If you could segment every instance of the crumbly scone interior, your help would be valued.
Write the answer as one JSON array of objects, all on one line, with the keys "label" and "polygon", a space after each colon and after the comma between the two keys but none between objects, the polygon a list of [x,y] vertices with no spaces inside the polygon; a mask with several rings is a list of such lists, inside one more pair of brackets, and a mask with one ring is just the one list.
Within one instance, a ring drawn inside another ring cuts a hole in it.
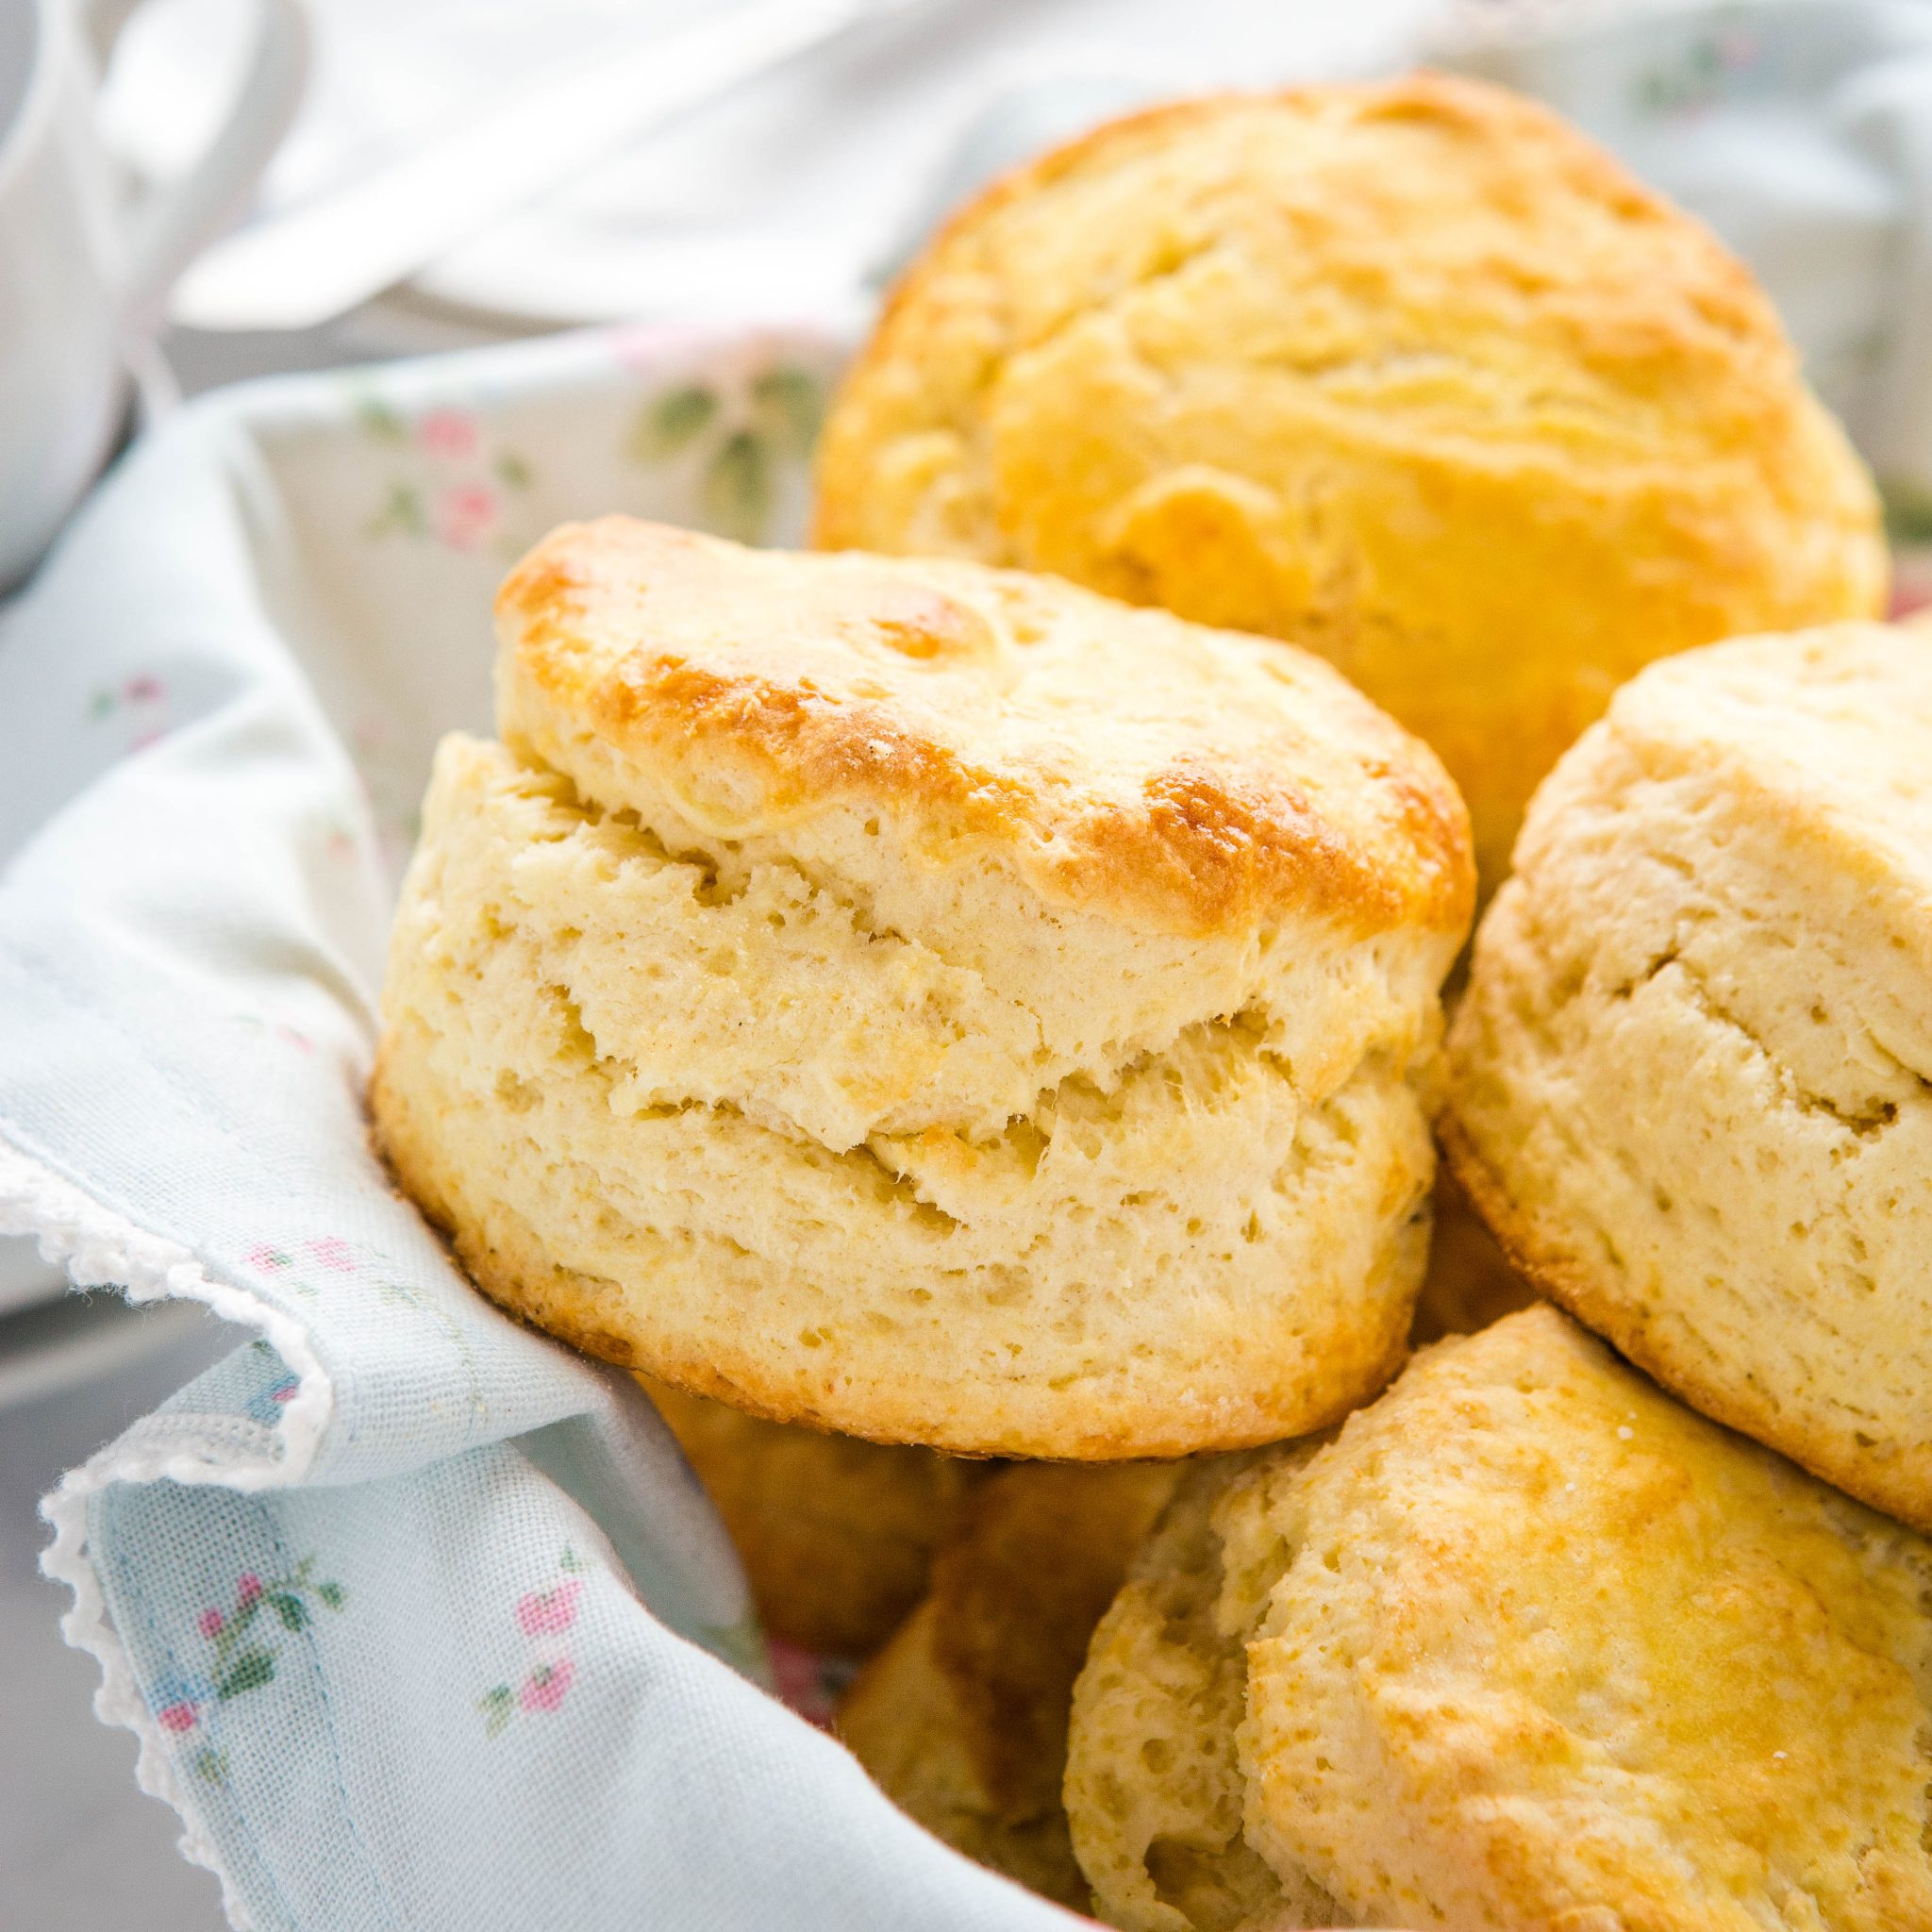
[{"label": "crumbly scone interior", "polygon": [[[1048,1320],[1026,1370],[1071,1388],[1108,1354],[1108,1327],[1177,1267],[1202,1268],[1232,1291],[1223,1311],[1202,1310],[1201,1358],[1254,1346],[1255,1321],[1280,1307],[1284,1251],[1340,1208],[1318,1264],[1356,1300],[1312,1313],[1307,1346],[1358,1378],[1394,1352],[1420,1263],[1429,1157],[1419,1090],[1433,1071],[1440,935],[1310,944],[1306,927],[1278,944],[1161,944],[1080,913],[1028,908],[995,870],[909,868],[933,904],[928,932],[978,936],[944,952],[774,841],[718,841],[685,824],[598,809],[527,751],[457,738],[440,754],[421,851],[394,939],[388,1018],[411,1070],[412,1105],[475,1155],[447,1160],[444,1191],[490,1183],[461,1220],[542,1224],[550,1262],[591,1282],[731,1282],[805,1257],[760,1316],[789,1323],[807,1352],[841,1322],[908,1339],[946,1318],[926,1283],[937,1267],[974,1305]],[[850,1314],[854,1276],[896,1274],[888,1304]],[[993,931],[1015,972],[996,979],[984,957]],[[1085,1303],[1054,1306],[1058,1279],[1084,1282]],[[862,824],[840,823],[827,837],[874,841]],[[1354,1338],[1338,1341],[1320,1324],[1344,1315]],[[857,1226],[871,1253],[854,1259],[846,1231]],[[984,1372],[1013,1375],[992,1348]]]}]

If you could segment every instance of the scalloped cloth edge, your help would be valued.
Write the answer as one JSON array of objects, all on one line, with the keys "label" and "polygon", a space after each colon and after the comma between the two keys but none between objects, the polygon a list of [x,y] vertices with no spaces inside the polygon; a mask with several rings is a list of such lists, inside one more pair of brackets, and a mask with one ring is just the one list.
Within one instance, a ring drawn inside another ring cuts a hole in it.
[{"label": "scalloped cloth edge", "polygon": [[102,1672],[92,1707],[100,1721],[133,1731],[138,1742],[136,1778],[142,1790],[169,1804],[184,1827],[179,1849],[190,1861],[212,1872],[221,1886],[224,1908],[238,1932],[250,1932],[251,1919],[169,1757],[158,1722],[141,1694],[122,1640],[109,1619],[88,1541],[89,1501],[110,1483],[171,1480],[258,1491],[297,1485],[310,1469],[334,1411],[334,1388],[304,1324],[243,1289],[212,1279],[188,1248],[144,1229],[0,1138],[0,1234],[35,1236],[45,1260],[64,1264],[75,1287],[113,1287],[133,1303],[175,1299],[198,1302],[225,1321],[255,1329],[278,1354],[298,1385],[275,1426],[238,1425],[235,1418],[162,1412],[137,1424],[64,1477],[41,1503],[40,1513],[55,1534],[40,1558],[42,1574],[71,1590],[75,1601],[59,1624],[66,1643],[91,1657]]}]

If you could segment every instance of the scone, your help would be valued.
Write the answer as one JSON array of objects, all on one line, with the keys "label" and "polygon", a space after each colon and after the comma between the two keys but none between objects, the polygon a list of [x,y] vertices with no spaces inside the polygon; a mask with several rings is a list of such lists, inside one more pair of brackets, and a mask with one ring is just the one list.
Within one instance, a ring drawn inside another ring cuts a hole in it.
[{"label": "scone", "polygon": [[1455,1026],[1446,1142],[1466,1189],[1528,1276],[1687,1400],[1892,1515],[1932,1530],[1932,642],[1919,633],[1863,625],[1716,646],[1650,669],[1627,687],[1537,795],[1517,853],[1517,871],[1486,917]]},{"label": "scone", "polygon": [[958,1534],[934,1563],[931,1593],[893,1640],[856,1679],[837,1717],[838,1733],[895,1804],[963,1853],[1077,1910],[1088,1909],[1089,1890],[1074,1858],[1061,1796],[1071,1693],[1094,1626],[1121,1586],[1128,1562],[1174,1489],[1181,1464],[1032,1465],[1008,1468],[990,1481],[966,1508]]},{"label": "scone", "polygon": [[1456,1932],[1886,1932],[1932,1926],[1927,1791],[1932,1757],[1932,1544],[1679,1405],[1546,1305],[1422,1353],[1390,1391],[1323,1445],[1290,1445],[1208,1471],[1177,1497],[1099,1628],[1075,1692],[1066,1791],[1074,1844],[1105,1917],[1136,1932],[1216,1932],[1291,1925],[1441,1926]]},{"label": "scone", "polygon": [[510,575],[500,596],[499,744],[455,736],[441,747],[392,938],[373,1112],[387,1158],[489,1294],[588,1351],[770,1418],[970,1453],[1124,1460],[1269,1441],[1328,1422],[1378,1387],[1400,1359],[1425,1249],[1432,1155],[1423,1099],[1439,1068],[1440,987],[1472,908],[1466,814],[1434,758],[1317,659],[1044,581],[959,563],[775,555],[617,517],[555,533]]},{"label": "scone", "polygon": [[1437,749],[1470,803],[1486,891],[1502,876],[1522,808],[1536,782],[1631,673],[1657,657],[1742,632],[1880,614],[1888,575],[1874,490],[1841,433],[1803,384],[1793,350],[1752,276],[1696,222],[1643,189],[1607,155],[1541,108],[1481,83],[1422,76],[1181,103],[1109,125],[1017,173],[959,212],[906,275],[832,408],[818,458],[816,543],[961,557],[1055,573],[1112,595],[1315,648]]},{"label": "scone", "polygon": [[951,1533],[967,1494],[997,1466],[915,1447],[874,1443],[791,1424],[774,1423],[640,1375],[716,1507],[740,1556],[763,1627],[774,1638],[803,1649],[850,1658],[869,1657],[899,1628],[926,1591],[934,1553]]}]

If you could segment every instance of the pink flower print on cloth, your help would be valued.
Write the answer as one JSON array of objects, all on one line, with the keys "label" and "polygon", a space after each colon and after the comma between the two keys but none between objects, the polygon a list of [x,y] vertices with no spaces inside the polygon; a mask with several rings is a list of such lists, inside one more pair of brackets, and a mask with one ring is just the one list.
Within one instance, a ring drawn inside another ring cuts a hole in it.
[{"label": "pink flower print on cloth", "polygon": [[347,1595],[339,1582],[314,1579],[314,1557],[307,1557],[289,1574],[266,1578],[251,1570],[236,1577],[229,1607],[208,1606],[197,1613],[195,1628],[208,1646],[208,1671],[191,1676],[173,1673],[152,1687],[147,1700],[158,1724],[182,1748],[194,1774],[208,1782],[225,1783],[228,1761],[209,1732],[223,1706],[275,1682],[282,1636],[308,1630],[318,1609],[341,1612]]},{"label": "pink flower print on cloth", "polygon": [[559,1708],[575,1673],[573,1658],[565,1655],[553,1663],[535,1666],[517,1695],[520,1707],[526,1712],[550,1712]]},{"label": "pink flower print on cloth", "polygon": [[209,1676],[170,1672],[150,1688],[147,1700],[158,1723],[194,1774],[208,1783],[225,1783],[227,1768],[225,1756],[210,1736],[211,1722],[220,1705],[216,1688]]},{"label": "pink flower print on cloth", "polygon": [[530,463],[521,452],[493,443],[475,413],[448,404],[431,408],[413,422],[378,394],[364,393],[355,405],[357,419],[366,436],[388,452],[378,503],[361,528],[367,538],[428,540],[458,554],[486,551],[507,561],[522,552],[537,535],[528,500],[534,479]]},{"label": "pink flower print on cloth", "polygon": [[125,738],[125,750],[131,755],[163,739],[170,727],[167,688],[159,676],[143,673],[128,676],[118,685],[94,691],[88,706],[88,717],[96,724],[113,720]]},{"label": "pink flower print on cloth", "polygon": [[323,1291],[314,1277],[317,1270],[335,1274],[360,1274],[376,1276],[378,1289],[395,1286],[384,1278],[390,1266],[389,1258],[378,1251],[355,1244],[341,1236],[328,1235],[285,1247],[263,1242],[246,1251],[244,1258],[252,1266],[275,1278],[281,1287],[307,1299]]},{"label": "pink flower print on cloth", "polygon": [[563,1633],[575,1622],[575,1605],[583,1586],[580,1578],[572,1577],[548,1590],[527,1593],[516,1605],[516,1621],[525,1635],[532,1638]]},{"label": "pink flower print on cloth", "polygon": [[576,1622],[586,1565],[567,1547],[559,1559],[560,1576],[549,1585],[524,1592],[513,1605],[513,1621],[530,1647],[515,1681],[507,1680],[491,1688],[477,1702],[488,1738],[499,1737],[519,1711],[530,1715],[556,1713],[563,1705],[576,1674],[575,1661],[564,1640]]},{"label": "pink flower print on cloth", "polygon": [[264,1378],[248,1399],[243,1411],[250,1419],[271,1427],[280,1424],[285,1407],[299,1392],[299,1379],[288,1370],[268,1343],[258,1341],[251,1345],[252,1354],[264,1373]]},{"label": "pink flower print on cloth", "polygon": [[445,459],[463,460],[475,456],[478,445],[478,428],[475,417],[460,409],[445,406],[428,410],[417,424],[417,441],[425,454]]},{"label": "pink flower print on cloth", "polygon": [[457,484],[440,493],[435,512],[436,534],[447,547],[460,551],[474,550],[493,533],[500,520],[500,504],[494,492],[483,484]]}]

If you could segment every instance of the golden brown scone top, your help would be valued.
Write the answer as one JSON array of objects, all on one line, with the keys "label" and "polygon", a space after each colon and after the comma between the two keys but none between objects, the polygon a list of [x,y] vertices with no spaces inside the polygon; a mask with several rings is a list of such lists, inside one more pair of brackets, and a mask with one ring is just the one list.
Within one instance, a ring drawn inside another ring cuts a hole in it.
[{"label": "golden brown scone top", "polygon": [[[1337,412],[1372,413],[1390,438],[1484,443],[1499,458],[1546,464],[1563,448],[1594,462],[1608,455],[1651,467],[1674,453],[1703,457],[1716,433],[1747,438],[1792,383],[1796,356],[1756,279],[1705,228],[1637,181],[1613,158],[1538,103],[1482,83],[1422,73],[1394,81],[1191,99],[1113,121],[1010,175],[958,214],[896,295],[869,358],[923,360],[919,397],[930,418],[974,407],[966,383],[982,384],[1006,358],[1051,350],[1060,330],[1111,318],[1153,374],[1242,373],[1274,357],[1283,372],[1316,381]],[[958,313],[924,314],[924,340],[897,341],[892,325],[942,277],[959,277],[958,301],[987,330],[976,363],[958,354]],[[868,493],[838,491],[822,506],[819,537],[829,543],[863,543]],[[1204,262],[1217,273],[1211,302],[1163,305],[1162,291]],[[961,469],[989,451],[959,451]]]},{"label": "golden brown scone top", "polygon": [[[1427,1357],[1308,1470],[1292,1503],[1252,1490],[1226,1507],[1232,1550],[1250,1556],[1289,1522],[1299,1535],[1293,1571],[1271,1591],[1249,1653],[1250,1775],[1270,1825],[1354,1907],[1399,1920],[1428,1899],[1467,1922],[1527,1927],[1609,1907],[1628,1924],[1744,1926],[1778,1912],[1802,1924],[1807,1891],[1823,1925],[1869,1928],[1932,1924],[1932,1870],[1925,1856],[1931,1555],[1923,1541],[1682,1408],[1554,1310],[1539,1307]],[[1379,1878],[1357,1805],[1373,1791],[1406,1844],[1391,1885]]]},{"label": "golden brown scone top", "polygon": [[1878,613],[1888,573],[1873,489],[1840,431],[1807,390],[1774,309],[1746,270],[1704,229],[1542,107],[1481,83],[1421,75],[1397,80],[1188,101],[1113,123],[1015,173],[962,210],[908,271],[834,404],[819,456],[816,543],[961,557],[1056,573],[1107,593],[1316,648],[1437,748],[1469,797],[1486,881],[1501,876],[1518,812],[1535,780],[1621,680],[1653,657],[1736,633]]},{"label": "golden brown scone top", "polygon": [[942,863],[992,856],[1046,901],[1075,906],[1131,927],[1182,934],[1240,933],[1297,913],[1366,933],[1404,926],[1453,932],[1467,920],[1473,890],[1465,809],[1434,757],[1315,658],[1124,607],[1065,585],[956,562],[784,555],[616,516],[558,529],[522,561],[499,592],[499,723],[607,810],[671,811],[709,837],[749,838],[827,809],[886,817],[908,848]]}]

